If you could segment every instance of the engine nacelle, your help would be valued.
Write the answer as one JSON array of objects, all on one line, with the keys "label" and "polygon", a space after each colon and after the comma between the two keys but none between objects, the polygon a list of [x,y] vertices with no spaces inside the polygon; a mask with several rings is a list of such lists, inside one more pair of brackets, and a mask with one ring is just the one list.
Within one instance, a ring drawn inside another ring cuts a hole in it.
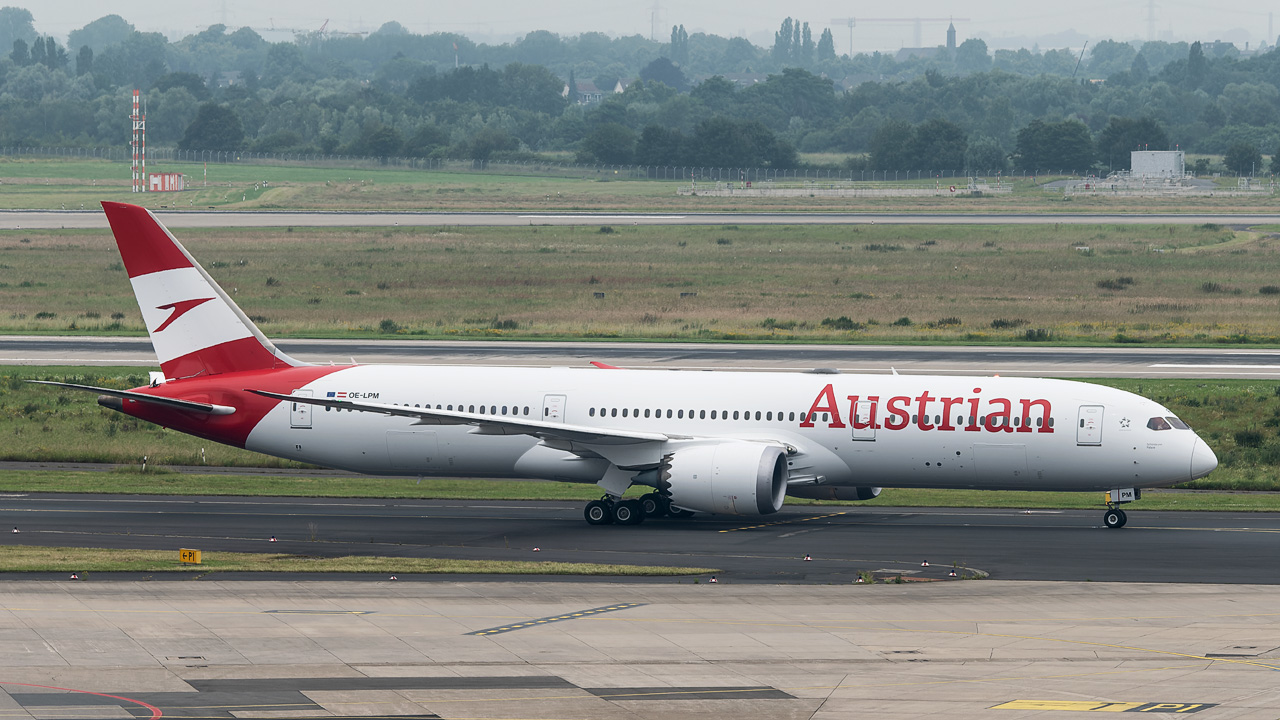
[{"label": "engine nacelle", "polygon": [[672,504],[680,508],[709,513],[739,515],[763,515],[776,512],[782,507],[787,491],[788,465],[785,450],[778,446],[742,441],[727,440],[720,442],[694,445],[678,449],[671,454],[663,470],[663,487],[669,491]]},{"label": "engine nacelle", "polygon": [[820,485],[806,485],[788,488],[788,493],[794,497],[821,500],[863,501],[873,499],[879,496],[882,488],[876,487],[863,487]]}]

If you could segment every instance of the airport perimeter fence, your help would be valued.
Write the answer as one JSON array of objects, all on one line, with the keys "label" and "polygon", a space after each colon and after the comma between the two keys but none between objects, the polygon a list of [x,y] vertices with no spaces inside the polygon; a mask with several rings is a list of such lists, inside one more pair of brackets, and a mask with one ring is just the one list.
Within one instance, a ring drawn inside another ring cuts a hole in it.
[{"label": "airport perimeter fence", "polygon": [[[206,164],[233,164],[354,169],[379,169],[394,168],[421,171],[562,177],[583,177],[688,181],[749,182],[822,180],[858,182],[952,181],[975,176],[1024,180],[1047,176],[1077,176],[1072,170],[1054,169],[1003,171],[905,169],[901,170],[854,170],[834,168],[753,168],[680,165],[656,166],[613,164],[587,164],[542,160],[457,159],[426,157],[377,157],[335,154],[192,150],[150,146],[146,159],[148,163],[167,162]],[[0,146],[0,157],[41,157],[79,159],[99,159],[128,164],[133,159],[130,147],[32,147]]]}]

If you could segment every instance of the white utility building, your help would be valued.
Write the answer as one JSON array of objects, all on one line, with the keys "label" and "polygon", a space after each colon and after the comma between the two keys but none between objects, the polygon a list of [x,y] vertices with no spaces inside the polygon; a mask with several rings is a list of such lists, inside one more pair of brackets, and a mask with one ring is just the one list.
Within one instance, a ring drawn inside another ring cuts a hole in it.
[{"label": "white utility building", "polygon": [[1150,151],[1145,150],[1131,152],[1131,177],[1172,178],[1182,178],[1185,174],[1185,152],[1180,150],[1172,151]]}]

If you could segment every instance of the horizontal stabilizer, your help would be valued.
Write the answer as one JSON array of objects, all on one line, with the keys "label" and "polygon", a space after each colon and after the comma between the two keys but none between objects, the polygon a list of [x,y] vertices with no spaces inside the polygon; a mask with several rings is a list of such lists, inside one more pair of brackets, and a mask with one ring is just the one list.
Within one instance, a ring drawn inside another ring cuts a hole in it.
[{"label": "horizontal stabilizer", "polygon": [[229,415],[237,412],[234,407],[178,399],[135,392],[68,383],[48,381],[31,380],[27,382],[84,391],[95,392],[101,395],[178,409],[193,412],[207,413],[214,415]]}]

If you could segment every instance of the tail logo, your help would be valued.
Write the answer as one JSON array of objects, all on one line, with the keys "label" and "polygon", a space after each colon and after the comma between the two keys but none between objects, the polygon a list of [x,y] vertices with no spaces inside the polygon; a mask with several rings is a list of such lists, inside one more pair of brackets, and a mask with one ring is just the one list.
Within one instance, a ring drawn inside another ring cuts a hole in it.
[{"label": "tail logo", "polygon": [[153,332],[159,332],[164,330],[183,315],[201,305],[214,299],[210,298],[194,299],[186,300],[156,307],[160,310],[173,310],[172,314]]}]

